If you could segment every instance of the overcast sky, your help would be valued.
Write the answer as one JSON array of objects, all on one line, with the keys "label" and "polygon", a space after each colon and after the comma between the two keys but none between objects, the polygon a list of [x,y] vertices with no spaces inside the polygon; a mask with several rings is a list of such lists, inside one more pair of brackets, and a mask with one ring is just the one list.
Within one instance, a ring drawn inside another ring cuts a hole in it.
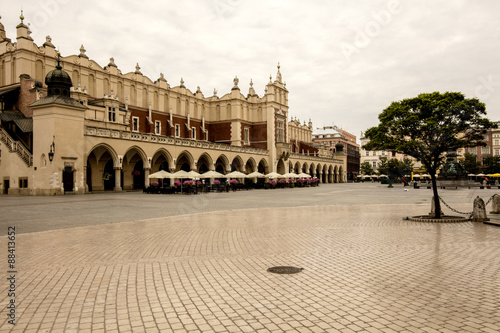
[{"label": "overcast sky", "polygon": [[304,1],[290,0],[274,1],[270,0],[142,1],[120,1],[20,0],[3,3],[0,12],[8,37],[15,41],[15,27],[19,22],[20,10],[24,10],[25,23],[29,23],[36,43],[42,46],[48,34],[63,56],[78,54],[80,45],[84,45],[87,55],[102,66],[107,65],[111,56],[122,73],[133,72],[138,61],[142,73],[154,81],[163,73],[171,86],[178,86],[182,76],[188,89],[194,92],[199,85],[206,98],[217,88],[219,97],[231,91],[234,76],[238,76],[241,92],[246,96],[251,78],[258,94],[262,96],[270,75],[275,79],[278,61],[289,92],[290,115],[303,121],[311,119],[315,127],[335,124],[359,137],[361,131],[378,124],[378,114],[393,101],[416,96],[420,93],[438,91],[460,91],[468,97],[477,97],[487,105],[488,118],[500,121],[500,0],[469,1],[461,0],[426,1],[360,0]]}]

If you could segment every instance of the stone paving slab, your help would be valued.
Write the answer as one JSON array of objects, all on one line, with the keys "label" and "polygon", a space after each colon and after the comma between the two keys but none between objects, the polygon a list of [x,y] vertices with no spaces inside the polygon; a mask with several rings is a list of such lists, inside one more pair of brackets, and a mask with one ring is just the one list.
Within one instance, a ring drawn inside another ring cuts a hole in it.
[{"label": "stone paving slab", "polygon": [[[403,200],[396,199],[407,193],[389,192],[392,203],[380,204],[379,197],[387,194],[383,188],[366,186],[363,203],[353,194],[348,205],[347,193],[355,184],[341,188],[326,187],[315,193],[331,202],[335,192],[344,194],[333,204],[281,207],[287,196],[292,203],[297,200],[293,192],[267,192],[260,208],[237,209],[124,221],[108,220],[104,223],[21,233],[16,236],[16,325],[8,324],[9,285],[7,281],[7,236],[0,237],[0,248],[5,254],[0,261],[0,306],[0,332],[497,332],[500,325],[500,228],[480,223],[467,222],[442,224],[405,221],[402,216],[421,214],[429,209],[423,191]],[[466,209],[476,194],[472,190],[443,193],[454,206]],[[267,268],[282,265],[302,267],[304,271],[291,275],[280,275],[267,272]],[[45,220],[45,210],[56,212],[59,206],[41,203],[39,222]],[[222,197],[232,202],[233,208],[242,207],[243,192],[231,197]],[[124,194],[123,199],[145,198],[145,194]],[[135,203],[139,210],[148,211],[150,203]],[[256,191],[250,191],[247,198],[258,202]],[[274,193],[277,207],[269,207]],[[84,197],[73,204],[83,207]],[[118,200],[113,194],[102,199]],[[115,209],[132,210],[120,206]],[[8,223],[22,223],[14,219]]]}]

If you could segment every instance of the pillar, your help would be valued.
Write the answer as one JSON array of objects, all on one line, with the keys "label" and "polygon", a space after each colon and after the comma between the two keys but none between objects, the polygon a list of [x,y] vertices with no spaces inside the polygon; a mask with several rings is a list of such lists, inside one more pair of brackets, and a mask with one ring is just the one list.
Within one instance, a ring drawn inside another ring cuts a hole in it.
[{"label": "pillar", "polygon": [[121,167],[114,167],[115,173],[115,184],[114,191],[122,191],[121,182]]},{"label": "pillar", "polygon": [[148,188],[149,186],[149,182],[150,168],[144,168],[144,188]]}]

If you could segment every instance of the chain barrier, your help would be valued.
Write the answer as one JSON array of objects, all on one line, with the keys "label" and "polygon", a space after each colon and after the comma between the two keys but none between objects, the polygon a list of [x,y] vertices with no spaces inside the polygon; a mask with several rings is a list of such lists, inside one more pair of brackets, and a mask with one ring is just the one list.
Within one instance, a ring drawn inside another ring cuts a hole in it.
[{"label": "chain barrier", "polygon": [[[473,214],[473,212],[466,212],[468,213],[461,212],[455,209],[450,206],[439,196],[438,195],[439,200],[449,209],[454,212],[458,214],[467,215],[468,215],[468,218],[471,218]],[[491,202],[495,195],[492,195],[485,204],[485,207]]]},{"label": "chain barrier", "polygon": [[438,197],[441,202],[449,209],[454,212],[458,214],[467,215],[471,216],[474,213],[472,212],[466,212],[468,213],[461,212],[455,209],[450,206],[439,196],[440,197]]},{"label": "chain barrier", "polygon": [[492,196],[491,196],[487,202],[485,204],[486,207],[492,200],[495,195],[494,195]]}]

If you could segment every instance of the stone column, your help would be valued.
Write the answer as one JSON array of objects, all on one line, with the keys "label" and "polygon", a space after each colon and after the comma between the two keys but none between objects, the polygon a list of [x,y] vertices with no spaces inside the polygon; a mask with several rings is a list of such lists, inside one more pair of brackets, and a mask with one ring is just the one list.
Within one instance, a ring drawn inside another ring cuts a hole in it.
[{"label": "stone column", "polygon": [[489,218],[487,218],[485,203],[484,203],[483,199],[478,196],[477,196],[474,202],[472,218],[473,223],[474,222],[482,222],[489,221]]},{"label": "stone column", "polygon": [[494,194],[492,200],[492,211],[489,213],[494,214],[500,214],[500,195],[496,194]]},{"label": "stone column", "polygon": [[115,184],[114,191],[122,191],[121,182],[121,172],[122,168],[120,167],[114,167],[115,173]]},{"label": "stone column", "polygon": [[149,187],[149,180],[150,168],[144,168],[144,187],[147,188]]}]

